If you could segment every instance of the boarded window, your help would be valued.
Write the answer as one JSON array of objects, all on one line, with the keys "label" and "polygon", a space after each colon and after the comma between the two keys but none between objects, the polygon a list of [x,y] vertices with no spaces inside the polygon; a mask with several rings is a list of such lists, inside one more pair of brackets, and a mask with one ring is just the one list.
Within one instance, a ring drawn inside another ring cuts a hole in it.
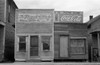
[{"label": "boarded window", "polygon": [[71,42],[70,46],[71,50],[71,54],[84,54],[85,52],[85,41],[87,40],[83,39],[71,39],[71,41],[69,42]]},{"label": "boarded window", "polygon": [[20,52],[25,51],[26,51],[26,37],[24,36],[20,36],[19,39],[19,51],[22,51]]}]

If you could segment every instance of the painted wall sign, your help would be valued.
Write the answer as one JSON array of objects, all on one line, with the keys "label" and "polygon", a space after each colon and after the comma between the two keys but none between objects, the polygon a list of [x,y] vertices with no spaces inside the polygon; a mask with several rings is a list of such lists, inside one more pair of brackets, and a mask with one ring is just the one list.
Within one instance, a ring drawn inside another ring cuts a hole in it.
[{"label": "painted wall sign", "polygon": [[18,15],[18,21],[21,22],[51,22],[52,20],[52,15],[48,13],[36,13],[32,14],[24,13],[25,14],[22,13]]},{"label": "painted wall sign", "polygon": [[80,22],[81,20],[81,16],[75,15],[63,15],[60,19],[60,21],[66,21],[73,22],[77,22],[75,21]]},{"label": "painted wall sign", "polygon": [[54,12],[53,14],[54,10],[52,9],[28,9],[30,10],[24,9],[18,9],[16,12],[16,25],[15,23],[16,27],[16,33],[20,33],[21,35],[21,33],[30,34],[36,34],[47,33],[51,34],[53,31],[54,20],[53,22],[54,18]]},{"label": "painted wall sign", "polygon": [[56,11],[55,14],[55,20],[59,22],[83,22],[83,13],[81,12],[74,12],[62,11]]}]

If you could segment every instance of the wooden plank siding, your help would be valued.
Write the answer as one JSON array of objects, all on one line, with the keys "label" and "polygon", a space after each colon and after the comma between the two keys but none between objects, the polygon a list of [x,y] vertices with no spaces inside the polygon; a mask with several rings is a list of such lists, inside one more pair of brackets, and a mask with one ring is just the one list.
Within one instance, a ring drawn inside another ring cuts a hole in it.
[{"label": "wooden plank siding", "polygon": [[15,1],[12,1],[8,0],[7,2],[7,6],[6,9],[7,7],[6,11],[7,15],[6,13],[6,21],[10,23],[12,25],[16,24],[15,23],[15,10],[18,8],[14,2]]},{"label": "wooden plank siding", "polygon": [[[5,14],[6,18],[5,17],[6,22],[5,25],[6,23],[5,28],[5,48],[4,55],[4,59],[8,61],[11,60],[9,61],[14,61],[14,42],[15,34],[15,30],[13,26],[11,25],[14,25],[15,21],[15,11],[17,8],[17,7],[13,0],[6,0],[5,5],[6,3],[6,10],[5,8],[6,12],[6,16]],[[10,6],[10,7],[9,8],[9,6]]]},{"label": "wooden plank siding", "polygon": [[0,24],[0,60],[1,62],[4,57],[3,53],[4,55],[4,40],[5,42],[4,37],[4,27],[5,29],[4,25]]},{"label": "wooden plank siding", "polygon": [[87,51],[88,47],[87,40],[86,41],[86,45],[85,49],[86,53],[81,55],[82,54],[74,54],[76,55],[72,54],[71,56],[70,51],[70,45],[69,47],[68,51],[69,49],[68,53],[69,51],[69,57],[64,58],[60,57],[60,48],[59,50],[60,46],[60,36],[63,35],[68,35],[69,37],[69,46],[70,44],[70,38],[73,37],[86,37],[86,39],[88,34],[87,33],[87,24],[81,23],[55,23],[54,26],[54,32],[55,30],[54,39],[54,50],[55,54],[54,55],[55,59],[88,59],[88,49]]},{"label": "wooden plank siding", "polygon": [[[0,39],[3,39],[1,44],[0,44],[0,62],[3,60],[4,57],[4,44],[5,44],[4,41],[5,41],[5,32],[4,32],[5,31],[5,25],[4,28],[0,29],[1,30],[1,33],[0,34],[2,34],[3,36],[0,35]],[[0,0],[0,22],[2,22],[2,23],[5,22],[4,18],[6,17],[4,15],[5,15],[5,0]],[[1,26],[1,25],[0,25]],[[3,29],[3,30],[2,30]],[[3,33],[3,34],[2,33]],[[4,41],[3,41],[4,40]]]},{"label": "wooden plank siding", "polygon": [[[1,53],[3,53],[3,59],[1,60],[0,61],[5,60],[14,60],[14,27],[12,25],[14,24],[15,20],[15,11],[17,8],[17,7],[13,0],[0,0],[0,20],[5,24],[4,27],[4,38],[2,38],[6,41],[3,41],[3,44],[1,44],[3,48],[2,47],[2,51],[5,51]],[[10,12],[8,12],[9,8],[9,4],[10,6]],[[10,17],[9,15],[10,13]],[[1,55],[0,54],[0,56],[1,56]]]},{"label": "wooden plank siding", "polygon": [[51,25],[48,23],[30,23],[32,24],[28,23],[16,23],[16,33],[19,34],[23,34],[21,33],[27,34],[27,33],[31,34],[36,33],[38,34],[43,33],[51,33],[52,31],[51,27],[52,29],[52,23]]},{"label": "wooden plank siding", "polygon": [[3,23],[4,21],[4,16],[5,4],[5,0],[0,0],[0,19]]},{"label": "wooden plank siding", "polygon": [[[99,58],[100,60],[100,36],[99,38],[100,32],[100,15],[97,16],[87,22],[88,24],[88,32],[90,35],[89,39],[90,38],[91,38],[89,42],[89,46],[91,46],[89,48],[91,51],[90,61],[93,61],[91,62],[96,61],[100,61]],[[98,56],[98,58],[95,58],[95,52],[97,52],[93,49],[97,49],[98,52],[96,53]],[[99,59],[97,60],[94,59]]]},{"label": "wooden plank siding", "polygon": [[15,34],[13,33],[15,33],[14,29],[10,23],[6,23],[6,27],[5,31],[6,29],[5,34],[5,59],[8,60],[14,60],[14,38]]},{"label": "wooden plank siding", "polygon": [[[53,27],[54,23],[53,25],[54,21],[53,23],[54,16],[52,15],[54,15],[53,11],[54,13],[53,9],[19,9],[17,10],[16,11],[16,15],[15,30],[15,38],[16,36],[15,43],[15,60],[17,61],[26,60],[24,61],[31,60],[42,60],[40,61],[49,60],[53,60],[54,55],[53,44],[53,36],[54,38],[53,34],[54,30],[53,29],[54,25]],[[38,48],[37,46],[38,50],[38,55],[36,56],[32,55],[34,56],[31,55],[35,53],[34,52],[35,51],[37,50],[32,49],[30,45],[31,43],[31,36],[38,36]],[[26,41],[27,39],[26,46],[26,52],[23,52],[19,50],[20,43],[19,42],[20,39],[18,38],[21,36],[25,36],[27,37]],[[49,49],[45,51],[46,50],[42,48],[44,48],[44,42],[48,43],[49,47]],[[33,53],[30,52],[32,52],[33,50]],[[47,36],[47,40],[46,38]]]}]

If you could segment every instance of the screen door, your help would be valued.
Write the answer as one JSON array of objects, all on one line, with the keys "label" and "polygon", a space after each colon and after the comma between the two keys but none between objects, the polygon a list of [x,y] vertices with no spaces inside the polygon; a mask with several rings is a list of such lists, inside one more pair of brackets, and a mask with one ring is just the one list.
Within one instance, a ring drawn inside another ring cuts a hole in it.
[{"label": "screen door", "polygon": [[38,56],[38,45],[39,39],[38,41],[38,36],[30,36],[30,56]]}]

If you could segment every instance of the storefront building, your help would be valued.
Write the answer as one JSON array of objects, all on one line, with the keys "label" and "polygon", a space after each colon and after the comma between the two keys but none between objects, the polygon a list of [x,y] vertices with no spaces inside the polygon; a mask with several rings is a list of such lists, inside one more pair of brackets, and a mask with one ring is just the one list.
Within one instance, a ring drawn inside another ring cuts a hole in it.
[{"label": "storefront building", "polygon": [[88,49],[87,38],[87,24],[83,23],[83,12],[69,11],[55,11],[52,9],[18,9],[17,11],[16,9],[16,14],[15,31],[15,60],[18,61],[28,61],[33,60],[33,61],[37,60],[44,61],[51,61],[60,59],[67,60],[65,59],[83,60],[88,60],[88,52],[87,47]]},{"label": "storefront building", "polygon": [[54,10],[52,9],[40,9],[26,10],[20,9],[16,11],[16,16],[15,31],[15,58],[16,62],[18,59],[18,61],[25,60],[23,61],[38,60],[42,60],[40,61],[48,60],[52,61],[54,57],[54,41],[53,43],[54,39]]},{"label": "storefront building", "polygon": [[87,32],[87,24],[85,23],[83,23],[83,12],[71,11],[56,11],[55,13],[55,17],[54,32],[54,55],[55,53],[54,58],[56,60],[60,59],[58,60],[72,60],[76,61],[77,60],[82,61],[80,60],[87,61],[88,59],[88,48],[87,35],[88,37]]}]

